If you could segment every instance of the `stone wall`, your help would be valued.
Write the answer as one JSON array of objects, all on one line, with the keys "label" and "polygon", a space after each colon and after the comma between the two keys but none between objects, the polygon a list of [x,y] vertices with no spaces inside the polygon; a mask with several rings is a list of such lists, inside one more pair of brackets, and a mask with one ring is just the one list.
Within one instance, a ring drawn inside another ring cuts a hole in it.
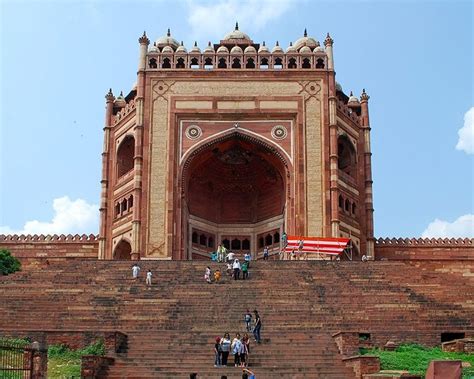
[{"label": "stone wall", "polygon": [[24,264],[37,264],[51,258],[98,258],[98,237],[92,234],[88,235],[68,235],[0,235],[0,249],[7,249]]},{"label": "stone wall", "polygon": [[417,239],[387,238],[378,238],[375,244],[375,259],[378,260],[474,260],[474,239],[425,239],[421,238]]}]

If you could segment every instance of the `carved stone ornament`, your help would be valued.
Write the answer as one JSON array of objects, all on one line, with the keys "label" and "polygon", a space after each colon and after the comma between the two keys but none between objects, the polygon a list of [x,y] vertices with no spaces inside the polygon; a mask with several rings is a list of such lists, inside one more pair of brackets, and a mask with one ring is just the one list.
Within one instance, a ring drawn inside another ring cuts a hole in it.
[{"label": "carved stone ornament", "polygon": [[288,134],[287,129],[282,125],[277,125],[272,128],[271,135],[274,139],[278,140],[282,140],[286,138]]},{"label": "carved stone ornament", "polygon": [[202,129],[199,126],[195,125],[191,125],[186,129],[185,134],[188,139],[195,140],[201,137],[202,133]]}]

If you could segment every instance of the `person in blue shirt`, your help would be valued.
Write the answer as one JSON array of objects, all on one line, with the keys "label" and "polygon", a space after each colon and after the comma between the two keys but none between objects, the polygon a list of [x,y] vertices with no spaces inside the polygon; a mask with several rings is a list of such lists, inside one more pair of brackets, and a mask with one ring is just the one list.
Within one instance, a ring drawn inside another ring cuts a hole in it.
[{"label": "person in blue shirt", "polygon": [[242,379],[256,379],[255,376],[255,374],[253,372],[246,368],[243,368]]}]

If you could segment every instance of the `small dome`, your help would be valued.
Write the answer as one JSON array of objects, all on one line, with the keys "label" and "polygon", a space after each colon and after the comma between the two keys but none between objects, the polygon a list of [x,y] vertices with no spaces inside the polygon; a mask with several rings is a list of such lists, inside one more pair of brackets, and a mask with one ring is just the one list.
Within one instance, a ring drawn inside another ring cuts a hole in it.
[{"label": "small dome", "polygon": [[255,54],[257,53],[256,49],[252,46],[251,45],[247,47],[246,47],[244,51],[244,54]]},{"label": "small dome", "polygon": [[264,40],[258,51],[259,54],[264,53],[270,53],[270,51],[266,45],[265,46],[265,42]]},{"label": "small dome", "polygon": [[197,42],[195,42],[194,45],[189,52],[190,53],[201,53],[201,51],[197,45]]},{"label": "small dome", "polygon": [[221,46],[217,49],[217,53],[220,54],[228,54],[229,52],[230,51],[226,48],[228,47],[226,47],[222,45],[223,46]]},{"label": "small dome", "polygon": [[304,46],[298,51],[302,54],[311,54],[312,52],[311,48],[307,46]]},{"label": "small dome", "polygon": [[183,42],[182,40],[180,46],[176,49],[176,53],[186,54],[187,53],[187,49],[184,47]]},{"label": "small dome", "polygon": [[325,51],[323,47],[319,46],[318,46],[314,49],[314,53],[325,53]]},{"label": "small dome", "polygon": [[159,53],[160,51],[156,45],[156,43],[154,43],[153,46],[150,47],[148,51],[148,53]]},{"label": "small dome", "polygon": [[351,90],[350,95],[348,100],[348,104],[359,104],[359,99],[355,96],[353,94]]},{"label": "small dome", "polygon": [[122,108],[126,106],[126,101],[123,95],[123,92],[120,92],[120,95],[115,99],[114,104],[115,107],[119,107]]},{"label": "small dome", "polygon": [[232,54],[243,54],[243,53],[242,49],[238,46],[237,45],[233,47],[230,52]]},{"label": "small dome", "polygon": [[173,54],[174,52],[173,48],[169,46],[165,46],[164,48],[163,46],[162,53],[165,54]]},{"label": "small dome", "polygon": [[178,41],[171,37],[170,29],[168,29],[167,35],[159,38],[156,40],[156,44],[158,48],[162,48],[166,46],[171,46],[173,50],[178,48],[179,44]]},{"label": "small dome", "polygon": [[230,40],[237,39],[241,40],[243,39],[251,41],[249,40],[251,40],[249,36],[246,34],[240,31],[239,28],[238,24],[237,22],[234,31],[229,33],[224,36],[223,40]]},{"label": "small dome", "polygon": [[308,46],[309,48],[313,49],[319,46],[319,42],[315,39],[311,37],[308,37],[306,28],[304,31],[304,36],[295,41],[294,45],[297,50],[304,46]]},{"label": "small dome", "polygon": [[287,49],[286,52],[287,53],[296,53],[297,51],[295,47],[293,45],[291,41],[290,44]]},{"label": "small dome", "polygon": [[214,52],[215,52],[213,47],[211,43],[212,42],[208,42],[208,45],[203,51],[204,54],[214,54]]},{"label": "small dome", "polygon": [[272,53],[284,53],[283,49],[279,46],[279,42],[277,40],[275,47],[272,49]]},{"label": "small dome", "polygon": [[335,84],[336,90],[336,91],[343,92],[343,89],[340,83],[336,81],[336,86]]}]

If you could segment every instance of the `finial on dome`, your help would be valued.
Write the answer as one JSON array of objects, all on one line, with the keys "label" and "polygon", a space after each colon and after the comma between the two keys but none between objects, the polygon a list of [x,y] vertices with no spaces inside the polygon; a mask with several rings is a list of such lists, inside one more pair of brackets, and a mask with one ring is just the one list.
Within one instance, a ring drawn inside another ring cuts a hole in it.
[{"label": "finial on dome", "polygon": [[149,40],[147,36],[145,31],[144,30],[143,34],[138,40],[140,44],[144,44],[148,45],[150,41]]},{"label": "finial on dome", "polygon": [[350,96],[353,96],[353,92],[351,90],[350,92]]},{"label": "finial on dome", "polygon": [[328,45],[332,46],[334,41],[333,40],[330,36],[329,32],[328,31],[326,38],[324,42],[325,46],[329,46]]},{"label": "finial on dome", "polygon": [[171,35],[170,28],[168,28],[167,32],[167,36],[170,37]]},{"label": "finial on dome", "polygon": [[265,46],[265,41],[263,41],[262,44],[262,46]]},{"label": "finial on dome", "polygon": [[197,41],[194,42],[194,47],[197,47]]},{"label": "finial on dome", "polygon": [[123,91],[120,91],[120,95],[119,96],[123,97]]},{"label": "finial on dome", "polygon": [[237,21],[235,25],[235,30],[239,30],[239,26]]},{"label": "finial on dome", "polygon": [[290,40],[289,46],[293,46],[293,44]]},{"label": "finial on dome", "polygon": [[180,46],[184,46],[183,41],[181,41]]},{"label": "finial on dome", "polygon": [[307,37],[307,30],[305,27],[304,32],[304,37]]},{"label": "finial on dome", "polygon": [[276,44],[276,46],[279,46],[279,41],[277,39]]},{"label": "finial on dome", "polygon": [[208,46],[210,47],[211,46],[211,42],[209,40],[208,42]]},{"label": "finial on dome", "polygon": [[365,88],[364,88],[360,97],[361,101],[368,101],[370,97],[367,93],[366,94]]},{"label": "finial on dome", "polygon": [[105,97],[106,100],[109,101],[113,101],[115,99],[111,88],[110,88],[108,92]]}]

